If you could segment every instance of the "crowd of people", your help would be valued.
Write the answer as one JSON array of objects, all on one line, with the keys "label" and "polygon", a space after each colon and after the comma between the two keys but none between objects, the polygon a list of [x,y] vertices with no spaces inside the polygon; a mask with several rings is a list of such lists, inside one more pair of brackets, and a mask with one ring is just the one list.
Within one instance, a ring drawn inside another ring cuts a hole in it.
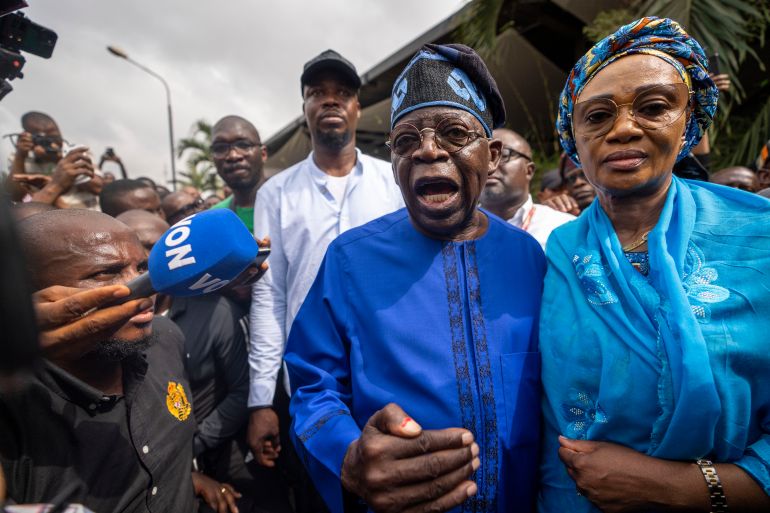
[{"label": "crowd of people", "polygon": [[[255,124],[235,114],[213,124],[210,155],[228,192],[204,197],[192,186],[173,191],[147,178],[134,178],[111,148],[97,161],[87,147],[68,148],[54,118],[38,111],[24,114],[3,184],[29,286],[41,359],[14,380],[0,380],[0,504],[81,504],[93,512],[457,512],[728,511],[769,511],[770,507],[770,355],[763,342],[770,323],[770,240],[765,234],[770,216],[770,141],[752,166],[710,171],[708,129],[730,78],[711,74],[702,47],[673,20],[650,17],[630,23],[601,41],[576,63],[561,94],[556,128],[564,151],[557,169],[544,172],[533,197],[531,184],[538,171],[527,139],[506,127],[505,103],[483,59],[467,46],[427,44],[417,52],[393,83],[389,141],[391,163],[375,159],[355,147],[361,80],[353,64],[331,49],[306,62],[299,82],[313,151],[302,161],[266,180],[267,152]],[[147,271],[149,253],[172,226],[207,209],[230,209],[270,254],[266,264],[250,266],[220,291],[193,297],[157,295],[128,300],[127,282]],[[112,161],[122,176],[100,171]]]}]

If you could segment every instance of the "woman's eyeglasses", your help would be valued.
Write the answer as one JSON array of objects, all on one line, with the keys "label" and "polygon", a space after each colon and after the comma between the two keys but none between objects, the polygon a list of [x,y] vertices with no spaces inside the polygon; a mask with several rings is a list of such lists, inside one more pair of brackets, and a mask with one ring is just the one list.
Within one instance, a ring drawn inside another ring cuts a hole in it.
[{"label": "woman's eyeglasses", "polygon": [[460,150],[478,138],[486,138],[485,134],[470,129],[458,118],[443,118],[434,128],[424,128],[420,130],[413,125],[404,123],[396,126],[391,134],[390,139],[386,144],[392,152],[401,157],[409,157],[421,147],[423,140],[423,132],[430,131],[434,132],[434,141],[438,147],[449,153],[454,153]]},{"label": "woman's eyeglasses", "polygon": [[615,124],[621,107],[629,107],[628,114],[643,128],[651,130],[662,129],[672,124],[680,118],[688,106],[691,92],[685,83],[654,86],[638,94],[631,103],[623,104],[617,104],[609,98],[596,98],[576,103],[572,115],[573,130],[575,135],[597,137],[607,134]]}]

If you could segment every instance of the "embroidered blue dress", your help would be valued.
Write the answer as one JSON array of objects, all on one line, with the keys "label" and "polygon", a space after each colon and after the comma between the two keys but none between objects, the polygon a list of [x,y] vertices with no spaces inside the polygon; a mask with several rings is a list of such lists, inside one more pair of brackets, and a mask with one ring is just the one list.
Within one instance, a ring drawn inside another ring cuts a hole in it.
[{"label": "embroidered blue dress", "polygon": [[389,403],[397,403],[425,429],[464,427],[473,432],[480,447],[481,466],[473,475],[480,492],[455,511],[494,512],[527,512],[534,503],[539,445],[540,356],[537,352],[537,323],[545,264],[543,253],[535,239],[491,215],[487,232],[475,241],[449,242],[431,239],[415,231],[404,209],[342,234],[330,246],[315,281],[290,330],[286,357],[293,391],[291,406],[293,440],[315,483],[332,512],[343,511],[339,476],[345,452],[372,414]]},{"label": "embroidered blue dress", "polygon": [[578,439],[615,442],[658,458],[689,461],[701,457],[738,464],[770,494],[770,267],[770,200],[726,187],[674,178],[659,220],[648,239],[648,276],[640,274],[625,257],[609,220],[597,200],[576,221],[554,231],[547,246],[548,267],[541,314],[540,347],[543,357],[544,416],[545,422],[538,511],[551,513],[599,511],[576,490],[557,455],[559,434]]}]

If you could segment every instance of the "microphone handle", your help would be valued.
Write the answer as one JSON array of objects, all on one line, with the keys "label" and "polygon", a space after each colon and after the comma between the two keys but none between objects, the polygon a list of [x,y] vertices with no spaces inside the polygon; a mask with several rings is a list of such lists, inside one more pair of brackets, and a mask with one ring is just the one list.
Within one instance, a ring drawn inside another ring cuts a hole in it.
[{"label": "microphone handle", "polygon": [[150,297],[156,293],[151,281],[149,271],[137,277],[125,284],[129,288],[131,292],[128,296],[117,299],[101,307],[105,308],[118,305],[139,298]]}]

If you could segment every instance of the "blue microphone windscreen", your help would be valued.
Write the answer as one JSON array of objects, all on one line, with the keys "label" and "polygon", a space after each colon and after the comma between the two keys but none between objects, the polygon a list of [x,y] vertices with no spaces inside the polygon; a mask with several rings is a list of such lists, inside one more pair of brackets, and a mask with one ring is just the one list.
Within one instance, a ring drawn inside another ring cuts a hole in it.
[{"label": "blue microphone windscreen", "polygon": [[156,291],[173,296],[191,296],[212,292],[221,288],[243,271],[256,258],[258,246],[252,235],[236,214],[228,209],[215,209],[201,212],[188,217],[172,226],[155,244],[149,255],[149,272],[152,284]]}]

